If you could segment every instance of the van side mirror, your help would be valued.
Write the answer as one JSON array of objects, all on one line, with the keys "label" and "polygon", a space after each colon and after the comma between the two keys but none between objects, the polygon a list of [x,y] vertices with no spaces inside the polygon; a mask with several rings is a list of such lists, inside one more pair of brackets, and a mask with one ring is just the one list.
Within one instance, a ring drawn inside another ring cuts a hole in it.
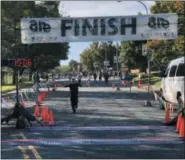
[{"label": "van side mirror", "polygon": [[161,70],[163,71],[159,72],[159,77],[163,77],[161,78],[165,77],[165,70]]}]

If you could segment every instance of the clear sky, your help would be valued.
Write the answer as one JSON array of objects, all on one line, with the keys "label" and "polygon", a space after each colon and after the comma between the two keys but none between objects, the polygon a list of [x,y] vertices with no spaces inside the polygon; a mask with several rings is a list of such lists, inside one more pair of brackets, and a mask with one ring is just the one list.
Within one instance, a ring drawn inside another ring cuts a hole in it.
[{"label": "clear sky", "polygon": [[[124,1],[120,2],[114,1],[99,1],[95,0],[97,1],[63,1],[60,3],[59,10],[60,12],[63,16],[80,17],[107,16],[116,16],[125,15],[123,16],[130,15],[137,15],[140,11],[142,14],[146,14],[146,11],[143,5],[136,1]],[[74,43],[70,43],[70,48],[69,53],[68,60],[59,62],[64,65],[67,65],[70,60],[73,59],[79,61],[80,61],[80,53],[86,48],[87,48],[90,43],[88,42],[72,42]],[[142,1],[147,7],[149,12],[150,11],[150,7],[156,3],[153,1]]]}]

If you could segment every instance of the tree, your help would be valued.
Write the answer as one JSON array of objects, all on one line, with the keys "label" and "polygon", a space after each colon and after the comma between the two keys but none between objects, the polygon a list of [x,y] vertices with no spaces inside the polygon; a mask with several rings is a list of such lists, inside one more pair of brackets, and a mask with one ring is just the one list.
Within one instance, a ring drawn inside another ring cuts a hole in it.
[{"label": "tree", "polygon": [[63,72],[69,72],[70,70],[70,66],[68,65],[61,65],[60,67],[60,71]]},{"label": "tree", "polygon": [[42,2],[41,4],[37,5],[36,5],[34,1],[4,1],[0,4],[2,4],[2,11],[1,9],[2,17],[2,24],[1,28],[2,32],[2,59],[25,58],[31,58],[33,63],[33,65],[30,70],[33,72],[37,70],[38,71],[46,71],[50,69],[54,68],[59,65],[59,61],[63,59],[67,59],[68,50],[69,48],[68,43],[63,43],[41,44],[29,44],[31,45],[23,44],[21,43],[20,26],[20,20],[21,18],[32,17],[36,18],[39,17],[60,17],[58,10],[58,8],[59,2],[53,1]]},{"label": "tree", "polygon": [[109,41],[110,42],[104,43],[94,42],[90,44],[88,48],[83,51],[80,55],[80,59],[81,63],[85,66],[86,69],[90,71],[94,71],[98,69],[102,69],[104,66],[104,61],[107,60],[109,61],[110,65],[111,66],[113,67],[114,65],[113,58],[116,53],[116,48],[113,44],[113,43]]},{"label": "tree", "polygon": [[77,70],[78,64],[78,62],[74,60],[71,60],[69,63],[70,70],[74,71]]},{"label": "tree", "polygon": [[175,58],[183,56],[184,48],[183,46],[184,42],[184,37],[183,35],[185,34],[184,17],[184,2],[176,1],[162,2],[156,2],[156,4],[155,5],[151,7],[151,12],[155,14],[160,13],[177,13],[179,18],[178,19],[178,38],[174,40],[153,40],[148,42],[148,47],[153,50],[153,59],[158,62],[164,63],[168,63],[171,60]]},{"label": "tree", "polygon": [[142,52],[141,48],[143,43],[145,42],[143,41],[123,41],[125,42],[121,42],[120,51],[120,57],[122,65],[126,66],[129,70],[131,69],[138,68],[142,70],[140,71],[146,71],[147,64],[147,60],[145,56],[142,56]]}]

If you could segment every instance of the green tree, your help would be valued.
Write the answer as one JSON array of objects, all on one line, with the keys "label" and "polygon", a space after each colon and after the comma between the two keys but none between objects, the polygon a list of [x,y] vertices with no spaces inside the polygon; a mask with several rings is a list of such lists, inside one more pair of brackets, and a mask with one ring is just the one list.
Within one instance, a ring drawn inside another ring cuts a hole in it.
[{"label": "green tree", "polygon": [[69,72],[70,70],[70,66],[68,65],[61,65],[60,68],[61,72]]},{"label": "green tree", "polygon": [[156,2],[156,4],[155,5],[151,7],[151,11],[153,14],[162,13],[177,13],[178,15],[178,38],[174,40],[153,40],[148,42],[148,47],[153,50],[153,59],[158,62],[165,63],[166,63],[175,58],[177,58],[183,56],[184,48],[183,46],[184,42],[184,37],[183,35],[185,34],[184,17],[184,2],[176,1],[170,1],[164,2],[166,1],[162,1],[160,2]]},{"label": "green tree", "polygon": [[107,60],[109,61],[111,67],[115,66],[114,65],[113,58],[115,54],[116,56],[116,48],[113,44],[112,42],[102,43],[96,42],[94,42],[90,44],[88,48],[83,51],[80,55],[81,59],[80,58],[81,63],[85,66],[86,69],[90,71],[94,71],[98,69],[103,69],[104,66],[103,63],[106,59]]},{"label": "green tree", "polygon": [[120,57],[122,65],[126,66],[129,70],[132,69],[138,68],[142,70],[140,71],[146,71],[147,64],[147,60],[145,56],[142,56],[142,44],[146,42],[142,41],[123,41],[125,42],[121,42],[120,51]]},{"label": "green tree", "polygon": [[59,61],[63,59],[67,59],[68,50],[69,48],[68,43],[63,43],[41,44],[31,44],[29,45],[21,43],[20,26],[20,22],[21,18],[34,17],[34,18],[41,17],[60,17],[58,9],[59,2],[53,1],[43,2],[37,6],[34,1],[4,1],[0,3],[2,7],[1,11],[2,23],[1,29],[2,39],[2,59],[25,58],[31,58],[33,62],[33,66],[30,68],[31,72],[38,71],[46,71],[50,69],[54,68],[59,65]]},{"label": "green tree", "polygon": [[70,70],[75,71],[76,71],[79,63],[77,61],[73,60],[72,59],[69,63]]}]

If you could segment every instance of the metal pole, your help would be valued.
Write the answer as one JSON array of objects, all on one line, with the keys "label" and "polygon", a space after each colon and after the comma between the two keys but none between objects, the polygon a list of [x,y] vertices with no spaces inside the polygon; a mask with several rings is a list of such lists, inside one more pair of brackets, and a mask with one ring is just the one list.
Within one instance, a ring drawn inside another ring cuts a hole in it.
[{"label": "metal pole", "polygon": [[118,48],[117,50],[118,45],[116,43],[116,53],[117,65],[116,63],[117,67],[117,76],[119,71],[118,62]]},{"label": "metal pole", "polygon": [[105,44],[105,58],[106,64],[105,62],[106,66],[105,64],[106,67],[106,71],[107,69],[107,54],[106,43]]},{"label": "metal pole", "polygon": [[16,78],[17,76],[16,81],[16,102],[19,103],[19,71],[17,67],[16,69]]},{"label": "metal pole", "polygon": [[[150,91],[150,71],[151,73],[150,68],[150,59],[148,49],[146,45],[147,51],[147,57],[148,71],[148,95]],[[146,11],[146,15],[150,14],[149,13],[147,8],[145,4],[141,1],[136,1],[139,3],[143,5]],[[148,44],[148,39],[147,42]]]},{"label": "metal pole", "polygon": [[[148,48],[147,51],[147,56],[148,70],[148,93],[149,95],[150,87],[150,61],[148,53]],[[143,5],[146,11],[146,15],[150,14],[149,13],[147,8],[145,4],[141,1],[136,1],[139,3]],[[151,104],[149,100],[145,103],[148,103],[145,105],[150,106],[151,106]],[[119,2],[123,2],[121,1],[116,1]],[[147,41],[148,43],[148,40]]]},{"label": "metal pole", "polygon": [[[147,51],[147,57],[148,71],[148,95],[150,92],[150,74],[151,76],[150,71],[151,73],[150,68],[150,58],[147,46],[146,45]],[[150,14],[149,13],[147,8],[145,4],[141,1],[136,1],[139,3],[143,5],[146,11],[146,15]],[[147,42],[148,44],[148,39]]]},{"label": "metal pole", "polygon": [[[151,57],[147,56],[148,66],[148,95],[150,91],[150,58]],[[148,53],[147,52],[147,54],[148,54]]]}]

